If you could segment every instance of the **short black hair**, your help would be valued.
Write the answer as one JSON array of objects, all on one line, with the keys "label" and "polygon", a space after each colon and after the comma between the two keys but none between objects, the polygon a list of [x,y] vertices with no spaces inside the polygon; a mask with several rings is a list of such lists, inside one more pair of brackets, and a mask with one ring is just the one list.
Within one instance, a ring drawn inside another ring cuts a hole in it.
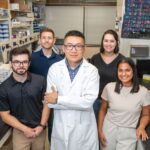
[{"label": "short black hair", "polygon": [[103,35],[101,40],[100,51],[102,53],[104,53],[105,50],[103,46],[103,41],[106,34],[111,34],[114,38],[116,41],[116,46],[114,50],[114,53],[118,53],[119,51],[119,39],[118,35],[114,30],[110,29],[106,31],[105,31]]},{"label": "short black hair", "polygon": [[120,91],[123,86],[122,82],[119,80],[118,75],[118,68],[121,63],[126,63],[131,67],[133,72],[133,76],[132,81],[133,85],[131,90],[130,93],[137,93],[139,90],[139,83],[138,79],[137,74],[136,66],[133,60],[130,58],[124,57],[126,58],[123,58],[118,61],[117,68],[117,77],[115,89],[115,92],[120,93]]},{"label": "short black hair", "polygon": [[85,43],[85,37],[83,33],[77,30],[71,30],[69,31],[65,34],[64,41],[67,37],[72,36],[81,37]]},{"label": "short black hair", "polygon": [[29,50],[25,47],[18,47],[20,48],[15,48],[10,51],[10,55],[9,60],[12,61],[12,57],[15,56],[24,54],[28,55],[29,61],[31,61],[31,54]]},{"label": "short black hair", "polygon": [[45,27],[42,29],[41,28],[40,35],[40,39],[43,32],[48,32],[52,33],[53,37],[54,38],[55,38],[55,34],[53,30],[51,28]]}]

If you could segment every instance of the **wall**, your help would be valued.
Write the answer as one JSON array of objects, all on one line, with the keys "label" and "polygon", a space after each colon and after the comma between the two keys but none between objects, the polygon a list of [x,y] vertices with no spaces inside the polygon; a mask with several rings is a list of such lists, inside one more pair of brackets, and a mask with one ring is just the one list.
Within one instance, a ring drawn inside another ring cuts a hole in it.
[{"label": "wall", "polygon": [[84,56],[86,58],[90,58],[95,54],[99,52],[100,47],[86,47],[86,50]]},{"label": "wall", "polygon": [[83,31],[83,11],[82,7],[78,6],[74,7],[75,6],[46,6],[46,25],[53,29],[55,31],[56,37],[61,38],[63,38],[65,33],[69,30],[73,29],[77,29],[78,30]]},{"label": "wall", "polygon": [[[119,18],[123,16],[123,12],[124,8],[123,3],[124,5],[124,0],[117,0],[117,10],[115,6],[108,7],[104,6],[101,6],[102,8],[98,14],[98,8],[94,6],[92,7],[87,7],[86,13],[85,17],[87,18],[85,23],[85,36],[89,38],[88,39],[87,42],[91,44],[97,44],[99,45],[101,37],[104,31],[109,28],[113,28],[116,26],[114,25],[115,19],[115,15]],[[83,31],[84,30],[83,23],[84,16],[83,15],[83,7],[81,6],[73,6],[69,7],[61,6],[46,6],[46,24],[52,28],[53,28],[55,32],[57,37],[62,38],[64,37],[64,35],[68,30],[73,29],[77,29],[81,31]],[[150,48],[150,40],[136,39],[125,39],[121,38],[120,41],[120,52],[129,58],[130,54],[130,45],[149,45]],[[86,50],[87,48],[85,55],[86,58],[90,58],[93,54],[98,52],[99,51],[99,47],[87,47]],[[113,14],[107,16],[107,11],[108,13],[109,14]],[[93,16],[92,18],[92,14],[96,17],[94,18]],[[89,42],[92,40],[92,43]],[[96,18],[100,18],[96,20]],[[95,7],[96,9],[93,8]],[[107,10],[110,9],[109,11]],[[90,13],[88,12],[91,11]],[[120,36],[120,31],[119,34]]]},{"label": "wall", "polygon": [[[50,27],[55,30],[56,36],[56,37],[61,38],[63,38],[65,33],[69,30],[74,29],[81,30],[79,31],[85,32],[86,42],[88,44],[95,44],[99,46],[102,35],[106,29],[114,29],[115,25],[116,10],[116,6],[84,6],[86,7],[80,6],[46,6],[46,25]],[[86,47],[85,56],[85,58],[91,58],[94,54],[99,52],[100,47],[93,47],[89,46],[91,47]],[[85,17],[84,14],[84,10],[85,12]]]},{"label": "wall", "polygon": [[86,6],[85,9],[85,30],[86,43],[89,44],[94,44],[99,45],[100,43],[101,38],[104,32],[108,29],[114,29],[115,25],[116,10],[116,6]]},{"label": "wall", "polygon": [[[150,40],[136,39],[125,39],[121,38],[120,43],[120,49],[121,53],[128,57],[130,56],[130,46],[133,45],[148,45],[150,48]],[[148,57],[150,58],[150,53]]]},{"label": "wall", "polygon": [[69,31],[69,30],[76,29],[82,31],[80,32],[84,32],[86,40],[86,44],[95,44],[99,45],[101,37],[105,30],[110,29],[114,29],[115,25],[116,10],[116,6],[47,6],[46,9],[46,25],[49,26],[54,29],[55,32],[57,37],[59,38],[63,38],[65,33]]}]

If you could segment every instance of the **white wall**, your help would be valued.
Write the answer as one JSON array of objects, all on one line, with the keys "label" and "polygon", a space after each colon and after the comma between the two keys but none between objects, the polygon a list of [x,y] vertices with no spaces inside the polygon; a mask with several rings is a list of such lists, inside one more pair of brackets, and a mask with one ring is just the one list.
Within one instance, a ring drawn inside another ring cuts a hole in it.
[{"label": "white wall", "polygon": [[61,38],[63,38],[65,33],[70,30],[73,29],[74,29],[78,30],[83,31],[83,11],[82,7],[78,6],[60,6],[46,6],[46,25],[53,29],[55,31],[56,37]]},{"label": "white wall", "polygon": [[[83,18],[84,20],[83,13],[83,7],[81,6],[46,6],[46,22],[47,26],[51,27],[55,32],[57,37],[59,38],[63,38],[65,33],[70,30],[72,29],[76,29],[82,31],[83,31]],[[101,37],[104,31],[110,28],[114,28],[115,19],[116,13],[116,7],[114,6],[86,6],[85,9],[85,35],[87,39],[87,43],[90,44],[100,44]],[[130,46],[133,45],[149,45],[150,48],[150,40],[136,39],[122,39],[121,37],[120,42],[120,52],[129,58],[130,54]],[[86,57],[90,57],[95,53],[99,51],[99,48],[94,48],[88,47],[85,55]]]},{"label": "white wall", "polygon": [[99,45],[103,34],[106,30],[110,29],[114,29],[115,25],[116,9],[116,7],[114,6],[86,6],[85,9],[85,31],[86,43],[89,44],[97,44]]}]

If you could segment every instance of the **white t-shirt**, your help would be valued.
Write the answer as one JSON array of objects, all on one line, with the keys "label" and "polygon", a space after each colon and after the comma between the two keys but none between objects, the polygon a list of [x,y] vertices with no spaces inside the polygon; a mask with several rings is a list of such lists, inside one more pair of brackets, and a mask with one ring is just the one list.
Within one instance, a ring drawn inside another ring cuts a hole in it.
[{"label": "white t-shirt", "polygon": [[123,127],[131,127],[136,128],[137,124],[138,123],[142,108],[144,106],[150,105],[150,94],[148,90],[145,87],[141,86],[140,87],[139,91],[136,93],[130,93],[132,87],[122,87],[120,94],[119,94],[114,91],[116,82],[111,82],[113,83],[108,83],[105,87],[102,93],[102,98],[108,102],[108,108],[106,116],[108,120],[117,125]]}]

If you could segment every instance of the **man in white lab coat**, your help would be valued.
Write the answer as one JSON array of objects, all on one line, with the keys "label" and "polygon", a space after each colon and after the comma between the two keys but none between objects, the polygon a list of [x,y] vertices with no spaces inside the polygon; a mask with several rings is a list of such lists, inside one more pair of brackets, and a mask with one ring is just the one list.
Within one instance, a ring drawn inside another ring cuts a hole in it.
[{"label": "man in white lab coat", "polygon": [[98,95],[99,87],[99,77],[97,69],[83,58],[83,56],[85,49],[85,39],[84,35],[80,32],[75,30],[72,30],[65,34],[63,49],[66,57],[61,61],[57,63],[53,64],[49,70],[47,78],[47,92],[45,95],[45,103],[48,103],[49,107],[54,109],[54,122],[52,131],[51,144],[51,150],[98,150],[99,146],[96,121],[94,114],[93,108],[93,104],[96,99]]}]

